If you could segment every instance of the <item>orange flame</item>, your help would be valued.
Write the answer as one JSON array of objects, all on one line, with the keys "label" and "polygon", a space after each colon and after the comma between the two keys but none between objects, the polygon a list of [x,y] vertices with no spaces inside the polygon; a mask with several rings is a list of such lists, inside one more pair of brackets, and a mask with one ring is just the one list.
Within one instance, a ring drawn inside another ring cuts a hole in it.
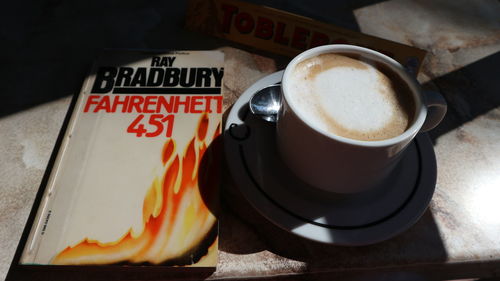
[{"label": "orange flame", "polygon": [[[201,188],[208,197],[209,202],[216,199],[217,177],[217,171],[200,168],[203,158],[213,162],[217,156],[207,152],[207,143],[206,139],[209,123],[208,114],[204,113],[200,118],[196,134],[189,143],[182,158],[176,152],[176,145],[174,140],[170,139],[164,144],[161,157],[163,166],[167,167],[162,179],[155,178],[145,197],[143,205],[143,232],[135,236],[131,229],[115,242],[105,243],[87,238],[74,246],[69,246],[63,250],[52,260],[52,264],[106,264],[123,262],[156,264],[173,262],[177,265],[193,264],[193,252],[206,254],[205,259],[212,258],[212,264],[216,261],[217,239],[212,237],[211,245],[205,245],[216,225],[216,219],[206,204],[201,195]],[[219,123],[211,141],[215,140],[220,134],[220,125]],[[218,163],[207,163],[208,167],[218,166]],[[211,264],[205,260],[203,264]],[[199,183],[204,185],[200,188]]]}]

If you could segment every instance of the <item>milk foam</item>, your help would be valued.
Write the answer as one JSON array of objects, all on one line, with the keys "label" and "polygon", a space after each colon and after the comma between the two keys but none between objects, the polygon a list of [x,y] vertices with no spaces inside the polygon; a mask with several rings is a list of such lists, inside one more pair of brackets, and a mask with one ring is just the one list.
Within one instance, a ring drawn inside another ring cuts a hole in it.
[{"label": "milk foam", "polygon": [[298,64],[291,74],[288,88],[293,106],[307,122],[314,124],[323,130],[346,137],[364,140],[374,140],[390,138],[402,133],[408,126],[408,113],[402,109],[396,91],[391,85],[390,79],[373,66],[358,60],[336,54],[329,54],[315,57]]}]

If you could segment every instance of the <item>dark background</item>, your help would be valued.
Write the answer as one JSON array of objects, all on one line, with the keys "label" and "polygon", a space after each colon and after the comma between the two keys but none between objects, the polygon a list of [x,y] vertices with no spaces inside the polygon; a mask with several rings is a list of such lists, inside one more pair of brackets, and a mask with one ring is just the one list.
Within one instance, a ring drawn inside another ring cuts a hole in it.
[{"label": "dark background", "polygon": [[[103,48],[198,49],[210,49],[226,45],[229,42],[183,29],[187,1],[134,1],[130,0],[110,1],[80,1],[32,0],[30,1],[5,1],[0,10],[0,92],[2,99],[0,103],[0,117],[49,101],[78,92],[94,58]],[[359,31],[352,9],[378,2],[366,0],[348,1],[282,1],[251,1],[261,4],[311,17],[323,21]]]}]

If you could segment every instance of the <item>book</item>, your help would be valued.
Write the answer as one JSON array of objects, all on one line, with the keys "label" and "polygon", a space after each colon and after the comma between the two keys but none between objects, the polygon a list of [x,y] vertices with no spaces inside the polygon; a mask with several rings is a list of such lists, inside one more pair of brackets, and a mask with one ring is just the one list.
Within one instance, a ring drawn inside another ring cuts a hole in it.
[{"label": "book", "polygon": [[216,216],[221,158],[222,87],[224,54],[218,51],[173,51],[160,53],[136,51],[105,51],[95,63],[76,100],[51,169],[45,183],[41,187],[36,213],[29,228],[19,259],[20,265],[156,265],[182,267],[215,267],[217,263],[218,245],[218,224]]}]

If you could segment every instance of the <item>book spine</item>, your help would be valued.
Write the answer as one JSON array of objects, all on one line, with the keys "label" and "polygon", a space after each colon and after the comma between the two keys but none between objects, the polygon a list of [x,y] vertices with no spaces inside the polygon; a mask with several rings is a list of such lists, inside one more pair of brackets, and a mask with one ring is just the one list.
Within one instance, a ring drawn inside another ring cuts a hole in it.
[{"label": "book spine", "polygon": [[[37,252],[43,238],[44,231],[48,224],[51,215],[50,208],[52,201],[56,194],[57,190],[54,183],[58,175],[59,167],[63,161],[66,150],[71,139],[72,133],[83,106],[87,87],[90,82],[91,75],[89,74],[85,80],[85,81],[74,108],[67,128],[64,133],[64,137],[61,143],[58,154],[53,165],[49,179],[47,183],[36,215],[29,235],[26,242],[20,261],[23,264],[32,264],[36,263]],[[97,66],[93,65],[92,70]]]}]

